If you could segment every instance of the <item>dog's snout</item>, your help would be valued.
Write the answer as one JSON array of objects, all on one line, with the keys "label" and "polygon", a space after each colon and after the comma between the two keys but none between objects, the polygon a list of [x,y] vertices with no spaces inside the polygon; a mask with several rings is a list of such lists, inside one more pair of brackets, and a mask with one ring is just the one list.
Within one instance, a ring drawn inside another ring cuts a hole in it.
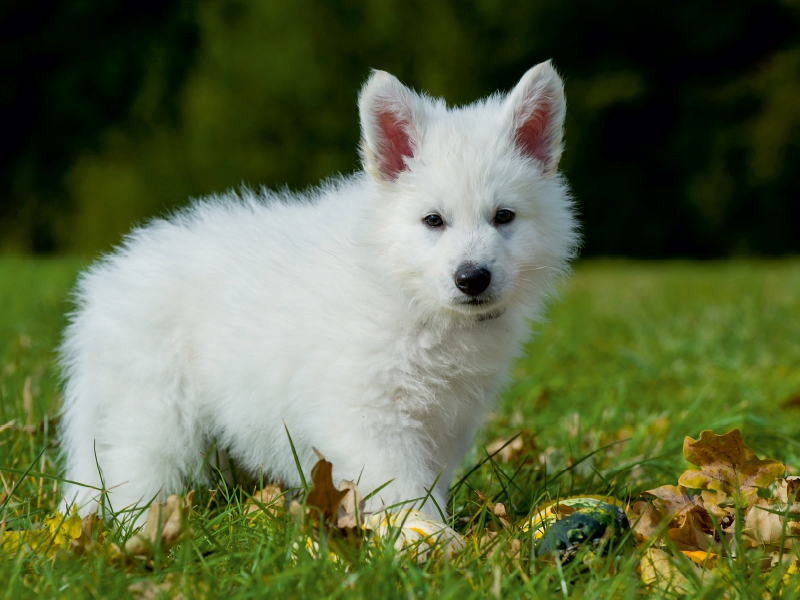
[{"label": "dog's snout", "polygon": [[473,265],[464,265],[458,269],[455,275],[455,283],[457,288],[462,292],[471,296],[477,296],[486,290],[489,286],[491,279],[491,273],[487,269],[477,267]]}]

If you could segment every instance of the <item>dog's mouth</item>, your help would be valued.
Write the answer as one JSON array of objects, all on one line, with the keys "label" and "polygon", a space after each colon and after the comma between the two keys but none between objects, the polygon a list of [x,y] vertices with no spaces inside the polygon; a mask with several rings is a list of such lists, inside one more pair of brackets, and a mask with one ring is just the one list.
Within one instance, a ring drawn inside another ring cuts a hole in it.
[{"label": "dog's mouth", "polygon": [[455,303],[467,310],[468,314],[475,317],[476,321],[482,321],[494,319],[503,315],[506,311],[505,307],[497,306],[497,298],[491,297],[485,298],[473,298]]},{"label": "dog's mouth", "polygon": [[463,304],[473,306],[483,306],[488,305],[492,303],[492,299],[479,299],[476,298],[469,300]]}]

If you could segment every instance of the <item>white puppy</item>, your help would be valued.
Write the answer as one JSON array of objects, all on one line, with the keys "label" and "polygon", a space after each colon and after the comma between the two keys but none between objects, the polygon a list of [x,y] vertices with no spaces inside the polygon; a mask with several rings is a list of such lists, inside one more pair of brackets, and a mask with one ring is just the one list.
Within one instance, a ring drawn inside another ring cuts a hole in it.
[{"label": "white puppy", "polygon": [[[83,274],[76,290],[77,303],[60,352],[66,379],[62,437],[68,479],[111,490],[107,498],[115,510],[178,491],[209,476],[205,457],[210,447],[225,448],[241,469],[298,486],[300,481],[284,425],[290,434],[306,476],[316,460],[312,446],[334,463],[334,478],[358,479],[366,491],[393,480],[379,495],[386,504],[421,498],[438,478],[432,496],[444,510],[448,483],[529,332],[529,321],[538,317],[557,277],[567,271],[579,237],[566,184],[558,173],[565,105],[562,81],[548,62],[533,67],[508,95],[497,95],[464,107],[448,109],[443,101],[416,94],[386,72],[374,71],[359,95],[364,172],[327,182],[308,194],[245,191],[207,198],[165,220],[155,220],[129,234],[122,246]],[[64,491],[67,503],[77,502],[83,514],[97,509],[97,491],[72,485]]]}]

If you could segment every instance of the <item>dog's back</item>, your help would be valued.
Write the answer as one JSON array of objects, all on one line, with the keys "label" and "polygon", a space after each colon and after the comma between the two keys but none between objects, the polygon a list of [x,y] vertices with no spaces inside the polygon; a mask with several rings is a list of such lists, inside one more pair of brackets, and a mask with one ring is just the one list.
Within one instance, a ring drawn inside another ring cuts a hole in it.
[{"label": "dog's back", "polygon": [[[112,490],[108,498],[114,510],[183,488],[187,481],[206,477],[205,455],[212,446],[227,449],[240,467],[294,484],[300,483],[285,428],[289,431],[305,471],[314,463],[313,445],[333,462],[337,477],[358,479],[366,490],[394,480],[381,494],[388,503],[421,497],[441,473],[433,498],[443,503],[449,478],[526,334],[527,320],[536,317],[556,275],[563,273],[576,241],[570,203],[556,167],[560,152],[563,99],[560,80],[547,64],[530,72],[511,95],[453,112],[404,88],[388,74],[374,74],[361,96],[365,173],[332,182],[305,196],[244,192],[203,201],[167,220],[156,221],[129,236],[123,247],[87,272],[79,283],[76,309],[61,349],[66,378],[63,436],[69,479]],[[68,488],[67,503],[77,499],[84,513],[93,509],[91,488]]]}]

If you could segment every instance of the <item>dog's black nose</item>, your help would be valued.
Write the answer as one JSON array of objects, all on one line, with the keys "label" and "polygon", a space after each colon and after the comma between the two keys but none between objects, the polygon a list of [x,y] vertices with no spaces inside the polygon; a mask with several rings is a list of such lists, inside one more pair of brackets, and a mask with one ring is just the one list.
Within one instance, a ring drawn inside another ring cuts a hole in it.
[{"label": "dog's black nose", "polygon": [[477,296],[487,289],[491,280],[491,274],[488,270],[470,265],[466,265],[458,269],[455,275],[455,283],[457,288],[462,292],[471,296]]}]

